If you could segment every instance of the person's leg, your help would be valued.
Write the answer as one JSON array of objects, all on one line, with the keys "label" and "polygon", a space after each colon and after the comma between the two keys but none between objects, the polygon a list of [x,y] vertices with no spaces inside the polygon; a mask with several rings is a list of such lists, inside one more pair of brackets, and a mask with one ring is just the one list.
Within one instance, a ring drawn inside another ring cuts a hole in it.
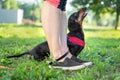
[{"label": "person's leg", "polygon": [[[48,3],[47,1],[44,1],[44,3],[42,11],[42,23],[45,34],[49,45],[50,50],[52,54],[54,60],[60,57],[65,53],[68,51],[67,45],[66,42],[67,41],[66,36],[66,26],[67,28],[66,24],[66,20],[65,22],[64,17],[66,18],[65,15],[63,12],[64,11],[62,11]],[[62,26],[61,24],[62,22]],[[70,56],[69,54],[68,56]]]},{"label": "person's leg", "polygon": [[[61,49],[63,54],[61,56],[64,54],[65,54],[65,52],[69,51],[67,44],[67,23],[66,12],[65,11],[61,11],[60,14],[60,28],[61,26],[60,30],[60,34],[59,32],[60,36],[60,43]],[[70,52],[69,53],[66,57],[72,58],[70,57],[72,56]]]},{"label": "person's leg", "polygon": [[[67,20],[65,11],[62,11],[61,16],[61,21],[60,25],[61,23],[60,33],[61,31],[60,36],[60,40],[62,48],[63,49],[67,49],[68,51],[67,40]],[[71,56],[70,53],[69,56]]]},{"label": "person's leg", "polygon": [[[44,1],[44,3],[42,11],[42,23],[43,27],[48,43],[50,50],[51,54],[52,52],[53,60],[58,61],[58,62],[54,64],[54,62],[49,63],[49,67],[60,68],[67,70],[75,70],[80,69],[86,67],[80,63],[79,63],[72,59],[72,56],[68,49],[67,44],[67,28],[66,15],[64,11],[65,9],[65,1],[67,0],[48,0]],[[56,3],[57,4],[60,3],[58,7],[56,7]],[[54,1],[58,1],[59,2],[54,2]]]}]

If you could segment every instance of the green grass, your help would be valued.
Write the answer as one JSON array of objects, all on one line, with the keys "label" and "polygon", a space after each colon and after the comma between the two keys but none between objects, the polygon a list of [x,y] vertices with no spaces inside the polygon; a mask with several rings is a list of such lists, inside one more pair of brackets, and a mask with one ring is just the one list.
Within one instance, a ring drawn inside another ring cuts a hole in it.
[{"label": "green grass", "polygon": [[36,45],[37,44],[42,42],[46,40],[45,37],[44,33],[41,27],[36,27],[21,25],[20,26],[14,25],[7,25],[3,24],[5,25],[0,25],[0,65],[6,66],[8,67],[15,68],[14,70],[0,69],[0,80],[120,80],[120,30],[115,31],[115,30],[111,29],[101,28],[84,28],[86,45],[84,49],[80,54],[79,57],[85,60],[89,60],[93,62],[94,62],[94,66],[93,66],[90,68],[86,68],[81,70],[73,71],[64,71],[60,69],[50,69],[47,64],[48,60],[46,60],[42,62],[38,62],[32,59],[31,61],[27,56],[22,57],[18,59],[6,59],[6,56],[9,55],[21,53],[30,49]]}]

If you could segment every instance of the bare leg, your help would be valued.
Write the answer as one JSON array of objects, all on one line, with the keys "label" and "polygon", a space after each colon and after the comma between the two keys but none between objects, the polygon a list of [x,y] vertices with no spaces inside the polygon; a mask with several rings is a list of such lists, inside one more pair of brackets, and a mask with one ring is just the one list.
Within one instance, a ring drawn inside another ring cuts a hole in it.
[{"label": "bare leg", "polygon": [[61,14],[61,26],[60,30],[61,34],[60,32],[60,38],[61,46],[64,46],[61,48],[66,48],[67,46],[67,21],[66,14],[67,13],[63,12]]},{"label": "bare leg", "polygon": [[[52,54],[54,60],[60,57],[66,52],[68,51],[68,49],[66,43],[67,39],[66,41],[66,26],[67,28],[66,23],[66,19],[65,19],[66,17],[64,12],[49,4],[48,2],[44,1],[44,3],[42,13],[42,23],[45,34],[49,45],[50,51]],[[69,54],[68,56],[70,56]]]}]

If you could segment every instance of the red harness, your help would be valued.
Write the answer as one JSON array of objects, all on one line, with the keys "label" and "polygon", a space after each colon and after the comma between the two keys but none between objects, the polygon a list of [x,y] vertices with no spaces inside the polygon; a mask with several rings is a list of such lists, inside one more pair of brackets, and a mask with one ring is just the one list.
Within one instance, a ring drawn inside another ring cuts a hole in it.
[{"label": "red harness", "polygon": [[72,36],[70,36],[69,38],[68,36],[68,41],[74,44],[84,47],[85,46],[85,42],[82,40],[76,37]]}]

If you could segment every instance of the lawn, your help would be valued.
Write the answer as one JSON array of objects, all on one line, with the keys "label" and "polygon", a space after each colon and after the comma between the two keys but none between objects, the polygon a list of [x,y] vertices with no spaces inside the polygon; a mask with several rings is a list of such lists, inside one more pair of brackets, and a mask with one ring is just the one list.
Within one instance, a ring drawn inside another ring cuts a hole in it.
[{"label": "lawn", "polygon": [[48,64],[49,59],[41,62],[38,62],[32,59],[30,60],[27,55],[18,59],[6,59],[7,54],[8,55],[17,54],[21,53],[30,49],[39,43],[40,43],[46,40],[45,37],[42,27],[34,26],[35,27],[30,26],[20,25],[19,26],[11,24],[12,25],[8,25],[4,24],[2,25],[0,25],[0,65],[12,68],[14,68],[13,70],[5,69],[0,69],[0,80],[120,80],[120,30],[114,31],[116,30],[111,29],[101,28],[84,28],[85,38],[86,45],[84,49],[80,54],[79,56],[81,59],[88,60],[89,60],[95,63],[94,64],[92,67],[79,70],[75,71],[64,71],[60,69],[52,69],[48,68]]}]

